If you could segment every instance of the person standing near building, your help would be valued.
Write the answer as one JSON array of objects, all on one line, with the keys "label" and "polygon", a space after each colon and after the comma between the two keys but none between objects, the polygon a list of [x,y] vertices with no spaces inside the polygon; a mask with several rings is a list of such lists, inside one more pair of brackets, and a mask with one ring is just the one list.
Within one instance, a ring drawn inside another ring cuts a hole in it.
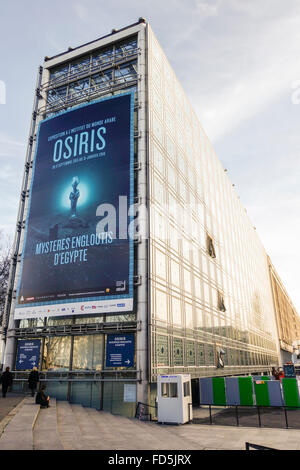
[{"label": "person standing near building", "polygon": [[6,367],[5,373],[4,371],[2,375],[1,374],[0,382],[2,385],[2,397],[5,398],[8,388],[11,387],[13,380],[13,376],[11,372],[9,367]]},{"label": "person standing near building", "polygon": [[278,376],[281,383],[282,383],[282,379],[286,376],[285,375],[282,367],[281,369],[280,367]]},{"label": "person standing near building", "polygon": [[279,380],[279,371],[273,367],[272,370],[272,375],[274,376],[275,380]]},{"label": "person standing near building", "polygon": [[37,383],[39,382],[39,374],[37,368],[38,367],[34,367],[32,371],[30,372],[28,380],[28,385],[31,392],[32,397],[34,397],[35,391],[37,387]]}]

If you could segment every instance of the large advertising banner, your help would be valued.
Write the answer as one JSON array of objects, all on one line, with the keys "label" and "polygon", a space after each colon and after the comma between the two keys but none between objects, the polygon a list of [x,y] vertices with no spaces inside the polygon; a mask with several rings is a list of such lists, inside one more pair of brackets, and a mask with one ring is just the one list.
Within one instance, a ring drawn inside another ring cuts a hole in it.
[{"label": "large advertising banner", "polygon": [[15,313],[15,319],[88,314],[99,314],[111,312],[131,312],[133,307],[133,240],[130,236],[131,219],[134,187],[133,162],[134,155],[133,142],[133,126],[134,98],[132,92],[78,106],[41,122],[38,133],[22,257]]}]

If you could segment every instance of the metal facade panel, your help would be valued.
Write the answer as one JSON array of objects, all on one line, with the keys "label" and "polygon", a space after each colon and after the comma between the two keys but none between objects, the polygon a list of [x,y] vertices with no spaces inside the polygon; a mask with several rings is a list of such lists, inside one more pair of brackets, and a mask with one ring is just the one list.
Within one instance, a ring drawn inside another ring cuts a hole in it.
[{"label": "metal facade panel", "polygon": [[256,405],[259,406],[270,406],[270,402],[268,384],[269,381],[258,381],[254,382],[254,388],[256,400]]},{"label": "metal facade panel", "polygon": [[279,381],[272,380],[268,382],[267,386],[268,386],[270,402],[270,406],[283,406],[284,404],[283,398],[282,396],[281,385]]},{"label": "metal facade panel", "polygon": [[251,406],[254,404],[253,401],[253,386],[252,377],[240,377],[238,378],[240,397],[240,404],[243,405],[247,405]]},{"label": "metal facade panel", "polygon": [[212,380],[213,386],[213,390],[214,404],[217,405],[226,405],[226,404],[225,382],[224,377],[214,377]]},{"label": "metal facade panel", "polygon": [[283,378],[282,380],[283,392],[285,404],[285,406],[294,407],[300,407],[299,394],[297,379],[289,378],[287,379]]},{"label": "metal facade panel", "polygon": [[199,378],[200,386],[200,404],[214,404],[213,389],[213,387],[212,378],[201,378],[200,380]]},{"label": "metal facade panel", "polygon": [[239,387],[238,378],[236,377],[226,377],[225,379],[226,393],[226,397],[227,405],[240,405],[240,400]]}]

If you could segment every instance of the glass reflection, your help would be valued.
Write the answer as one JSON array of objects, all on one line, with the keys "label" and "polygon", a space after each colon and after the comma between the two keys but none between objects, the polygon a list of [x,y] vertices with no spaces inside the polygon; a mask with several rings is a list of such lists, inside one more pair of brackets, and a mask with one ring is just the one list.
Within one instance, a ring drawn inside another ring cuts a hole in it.
[{"label": "glass reflection", "polygon": [[74,338],[73,361],[73,365],[72,370],[83,370],[87,371],[96,370],[102,370],[103,354],[103,335],[87,335],[83,336],[77,336]]},{"label": "glass reflection", "polygon": [[125,315],[120,315],[108,316],[106,320],[106,323],[121,322],[125,322],[136,321],[136,315],[134,314],[123,314]]},{"label": "glass reflection", "polygon": [[100,316],[89,316],[87,317],[85,316],[75,317],[75,324],[91,324],[95,323],[100,324],[98,323],[103,323],[104,319],[104,317]]},{"label": "glass reflection", "polygon": [[19,327],[20,328],[31,328],[44,326],[44,318],[37,318],[33,319],[24,319],[20,320]]},{"label": "glass reflection", "polygon": [[43,364],[42,366],[43,370],[54,371],[68,371],[69,369],[70,356],[71,342],[71,336],[67,337],[56,337],[46,338],[45,341],[44,351],[43,358]]},{"label": "glass reflection", "polygon": [[57,318],[53,317],[55,318],[47,318],[47,326],[52,326],[65,325],[69,325],[73,323],[73,321],[72,317],[61,317]]}]

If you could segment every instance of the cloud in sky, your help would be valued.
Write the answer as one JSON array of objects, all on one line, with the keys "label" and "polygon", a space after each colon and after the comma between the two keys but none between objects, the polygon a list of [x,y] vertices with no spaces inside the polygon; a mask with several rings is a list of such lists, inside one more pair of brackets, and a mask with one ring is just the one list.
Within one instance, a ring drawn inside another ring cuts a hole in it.
[{"label": "cloud in sky", "polygon": [[[210,139],[214,141],[240,125],[241,121],[249,119],[269,105],[280,95],[291,88],[292,83],[300,77],[300,63],[297,59],[300,39],[300,4],[290,9],[290,15],[286,15],[286,4],[276,11],[278,15],[265,22],[259,14],[258,2],[252,1],[247,7],[245,16],[245,7],[240,7],[240,2],[228,1],[226,9],[223,2],[219,2],[218,14],[208,19],[210,27],[209,32],[203,31],[203,24],[191,32],[192,38],[186,37],[186,42],[180,50],[187,63],[194,65],[188,67],[189,76],[185,78],[189,95],[204,127]],[[184,70],[179,66],[183,59],[178,59],[171,46],[171,61],[174,60],[180,71],[180,80],[184,80]],[[235,18],[241,9],[244,17]],[[190,44],[198,38],[197,47]],[[231,6],[232,15],[230,15],[228,5]]]},{"label": "cloud in sky", "polygon": [[25,143],[14,140],[10,136],[0,133],[0,163],[1,167],[0,176],[0,212],[1,216],[0,221],[0,229],[3,229],[6,233],[13,234],[16,224],[16,220],[19,201],[19,196],[21,189],[21,184],[23,173],[26,147]]},{"label": "cloud in sky", "polygon": [[5,135],[0,133],[0,156],[15,156],[17,153],[18,157],[26,148],[26,144],[23,142],[11,139],[11,138]]},{"label": "cloud in sky", "polygon": [[81,21],[87,24],[88,22],[89,24],[90,16],[90,11],[84,3],[77,3],[74,5],[74,9],[75,13]]},{"label": "cloud in sky", "polygon": [[142,16],[148,20],[172,65],[223,165],[230,169],[229,174],[254,225],[300,312],[300,293],[295,292],[300,256],[297,241],[300,237],[299,214],[299,171],[300,137],[298,129],[300,122],[300,105],[292,105],[293,83],[300,79],[300,66],[298,47],[300,40],[300,0],[264,0],[165,0],[126,0],[69,0],[48,2],[15,0],[3,4],[0,20],[0,54],[1,64],[0,79],[7,84],[7,104],[0,107],[0,159],[2,171],[0,197],[1,224],[9,230],[14,230],[23,169],[36,70],[45,55],[53,55],[110,33],[112,28],[120,28],[133,23]]}]

